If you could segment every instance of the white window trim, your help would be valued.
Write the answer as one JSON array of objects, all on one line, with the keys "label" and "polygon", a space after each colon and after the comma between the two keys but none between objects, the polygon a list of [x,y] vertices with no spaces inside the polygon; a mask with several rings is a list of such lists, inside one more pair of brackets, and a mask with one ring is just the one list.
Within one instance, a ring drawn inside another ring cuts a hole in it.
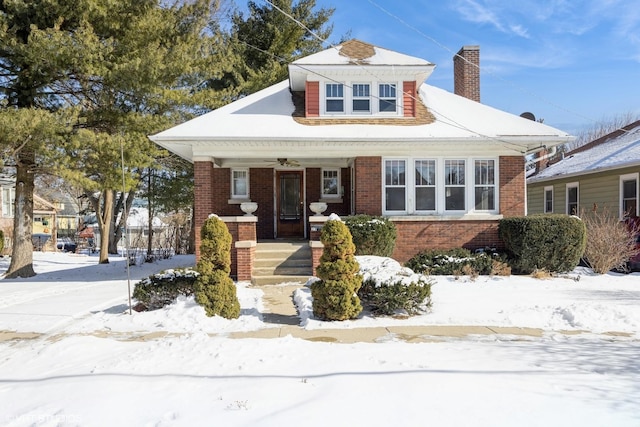
[{"label": "white window trim", "polygon": [[624,200],[623,185],[624,181],[630,181],[635,180],[636,184],[636,210],[635,215],[640,217],[640,177],[640,173],[632,173],[619,176],[619,216],[621,220],[624,219]]},{"label": "white window trim", "polygon": [[[545,186],[543,192],[543,212],[546,213],[553,213],[554,211],[554,186],[552,185],[550,186]],[[551,191],[551,210],[547,212],[547,198],[546,200],[547,191]]]},{"label": "white window trim", "polygon": [[[408,216],[412,215],[465,217],[482,216],[499,216],[500,199],[499,172],[499,159],[493,157],[471,158],[422,157],[382,157],[382,180],[381,192],[382,214],[389,216]],[[436,160],[436,211],[416,211],[415,206],[415,160]],[[445,210],[445,180],[444,173],[446,160],[465,160],[465,210]],[[386,161],[401,160],[405,161],[405,207],[405,211],[387,211],[385,204],[385,176]],[[494,160],[495,210],[476,210],[474,200],[475,189],[474,170],[476,160]]]},{"label": "white window trim", "polygon": [[573,183],[568,183],[566,184],[565,195],[565,210],[566,214],[570,215],[574,215],[569,211],[569,190],[576,187],[577,191],[576,210],[575,215],[578,216],[580,212],[579,213],[580,207],[580,197],[579,182],[571,182]]},{"label": "white window trim", "polygon": [[[320,95],[321,117],[339,117],[350,116],[357,117],[378,118],[383,117],[387,118],[392,117],[403,117],[404,107],[403,102],[404,98],[403,93],[403,81],[398,81],[376,80],[368,81],[356,80],[352,81],[346,80],[342,81],[334,80],[324,80],[320,81]],[[396,110],[392,112],[383,112],[379,111],[379,86],[382,84],[390,84],[395,85],[396,91]],[[368,84],[370,89],[370,111],[353,111],[353,84]],[[326,86],[330,84],[343,84],[343,98],[328,98],[326,95]],[[327,99],[343,99],[343,111],[339,112],[327,111]]]},{"label": "white window trim", "polygon": [[[1,187],[0,194],[2,198],[2,204],[0,213],[1,213],[3,218],[13,218],[15,215],[15,187]],[[6,190],[9,195],[9,199],[10,200],[6,201],[4,195]],[[5,209],[8,210],[5,215]]]},{"label": "white window trim", "polygon": [[[387,116],[391,115],[396,117],[401,109],[400,100],[403,98],[399,96],[399,93],[402,94],[401,85],[397,82],[379,81],[376,85],[377,90],[376,105],[376,110],[379,115]],[[380,111],[379,105],[381,101],[386,99],[395,99],[395,104],[396,108],[395,111]],[[383,97],[380,93],[380,85],[391,85],[395,86],[395,98],[387,97]]]},{"label": "white window trim", "polygon": [[[372,103],[373,97],[373,93],[371,85],[371,82],[353,82],[347,89],[351,95],[350,104],[349,102],[351,114],[356,115],[371,115],[373,111],[373,101]],[[369,96],[360,96],[356,97],[353,93],[353,87],[356,85],[369,85]],[[353,110],[353,102],[356,100],[369,100],[369,110]]]},{"label": "white window trim", "polygon": [[[230,174],[231,172],[231,180],[230,191],[232,200],[249,200],[250,190],[250,185],[249,168],[232,168]],[[235,194],[234,189],[234,172],[246,172],[246,194]]]},{"label": "white window trim", "polygon": [[[325,81],[322,85],[322,110],[324,115],[329,116],[343,116],[347,114],[351,107],[349,106],[351,89],[345,82]],[[342,97],[327,97],[327,85],[342,85]],[[343,106],[342,111],[327,111],[327,100],[342,100]]]},{"label": "white window trim", "polygon": [[[342,187],[341,180],[341,168],[321,168],[321,180],[320,185],[321,199],[336,199],[342,196],[341,191]],[[324,171],[333,171],[337,172],[337,194],[324,194]]]}]

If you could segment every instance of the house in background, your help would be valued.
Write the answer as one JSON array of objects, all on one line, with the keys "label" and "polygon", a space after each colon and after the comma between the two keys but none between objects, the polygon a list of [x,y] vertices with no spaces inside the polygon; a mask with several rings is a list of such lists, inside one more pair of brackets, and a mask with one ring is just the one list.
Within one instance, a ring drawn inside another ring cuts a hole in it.
[{"label": "house in background", "polygon": [[539,171],[527,179],[527,204],[529,214],[545,213],[580,214],[582,210],[605,209],[621,219],[639,216],[640,212],[638,204],[640,187],[639,177],[640,173],[640,121],[636,121],[616,131],[588,143],[564,155],[562,160],[547,166],[543,164]]},{"label": "house in background", "polygon": [[[36,194],[33,195],[33,224],[32,233],[39,236],[34,237],[34,249],[40,250],[45,249],[49,249],[53,250],[56,246],[56,232],[57,210],[54,205]],[[0,228],[4,234],[4,253],[10,253],[12,245],[12,240],[15,211],[15,178],[1,174],[0,179],[0,203],[2,207],[0,214]]]},{"label": "house in background", "polygon": [[[317,201],[329,206],[324,213],[384,215],[395,223],[399,232],[393,257],[402,262],[426,248],[502,246],[497,229],[500,218],[525,214],[525,154],[570,141],[571,135],[546,125],[480,104],[479,46],[464,46],[454,58],[455,94],[425,83],[436,66],[431,62],[353,40],[290,63],[288,79],[216,110],[150,137],[154,142],[195,164],[195,223],[197,231],[210,214],[238,218],[231,228],[235,241],[232,269],[244,263],[238,251],[251,246],[253,240],[298,238],[317,241],[318,217],[310,208]],[[241,204],[250,201],[257,204],[255,230],[244,233]],[[196,248],[200,246],[198,230]]]}]

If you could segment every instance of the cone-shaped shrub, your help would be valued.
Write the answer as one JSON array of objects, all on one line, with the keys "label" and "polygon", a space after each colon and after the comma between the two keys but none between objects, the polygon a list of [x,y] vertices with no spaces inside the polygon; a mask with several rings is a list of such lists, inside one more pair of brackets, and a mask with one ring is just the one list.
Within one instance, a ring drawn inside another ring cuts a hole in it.
[{"label": "cone-shaped shrub", "polygon": [[212,316],[219,315],[227,319],[238,318],[240,313],[240,305],[236,293],[236,287],[229,275],[231,262],[231,246],[232,238],[225,223],[217,217],[213,216],[206,220],[201,229],[200,259],[196,266],[196,271],[200,274],[194,285],[194,291],[196,302],[204,307],[207,315]]},{"label": "cone-shaped shrub", "polygon": [[315,282],[311,285],[313,301],[313,312],[315,317],[325,320],[345,320],[355,318],[361,313],[362,307],[357,293],[362,283],[362,276],[358,275],[359,265],[354,256],[355,252],[355,246],[348,228],[342,221],[332,219],[325,223],[320,238],[324,248],[317,271],[317,275],[320,280]]}]

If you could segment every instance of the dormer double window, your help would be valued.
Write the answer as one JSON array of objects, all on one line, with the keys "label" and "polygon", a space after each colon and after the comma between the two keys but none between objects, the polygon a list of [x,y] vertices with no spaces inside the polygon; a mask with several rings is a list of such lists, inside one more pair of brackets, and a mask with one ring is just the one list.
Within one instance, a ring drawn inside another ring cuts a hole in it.
[{"label": "dormer double window", "polygon": [[398,98],[397,83],[393,82],[385,83],[345,82],[345,83],[328,82],[324,84],[324,98],[323,103],[324,109],[323,113],[328,116],[341,115],[382,115],[386,116],[391,115],[398,115],[400,108],[400,103]]}]

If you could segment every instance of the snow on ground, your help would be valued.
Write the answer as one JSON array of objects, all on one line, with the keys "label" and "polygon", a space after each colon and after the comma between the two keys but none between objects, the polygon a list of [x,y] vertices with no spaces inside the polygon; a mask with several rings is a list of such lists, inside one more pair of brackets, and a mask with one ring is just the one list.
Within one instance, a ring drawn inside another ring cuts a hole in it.
[{"label": "snow on ground", "polygon": [[[192,299],[181,299],[171,306],[153,312],[129,314],[127,270],[123,258],[112,258],[110,264],[98,265],[95,255],[33,253],[37,277],[0,281],[0,426],[298,426],[354,425],[523,426],[640,426],[640,273],[596,275],[582,268],[563,277],[545,280],[524,277],[437,277],[433,290],[433,306],[431,312],[405,320],[365,316],[349,322],[322,322],[312,317],[308,289],[296,293],[303,329],[354,329],[372,326],[415,325],[470,325],[538,327],[546,331],[542,338],[497,335],[447,339],[424,343],[406,343],[390,335],[376,343],[343,344],[307,341],[289,336],[272,339],[230,339],[226,333],[279,327],[263,321],[262,291],[239,282],[238,293],[243,313],[237,321],[206,317]],[[171,259],[129,268],[131,289],[136,281],[162,269],[193,265],[193,256],[176,256]],[[393,266],[377,267],[379,259],[364,259],[360,261],[386,275]],[[8,266],[8,258],[0,259],[0,275]],[[562,331],[587,331],[568,335]],[[602,334],[610,330],[624,335]]]}]

